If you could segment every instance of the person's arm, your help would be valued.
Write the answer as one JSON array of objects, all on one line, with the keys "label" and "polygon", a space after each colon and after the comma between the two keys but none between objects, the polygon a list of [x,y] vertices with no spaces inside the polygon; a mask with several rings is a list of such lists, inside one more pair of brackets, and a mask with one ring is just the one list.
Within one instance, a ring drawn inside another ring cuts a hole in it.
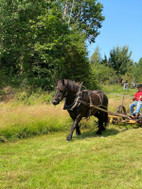
[{"label": "person's arm", "polygon": [[135,101],[136,99],[134,96],[132,100]]},{"label": "person's arm", "polygon": [[137,96],[137,94],[136,92],[132,100],[135,101],[137,98],[136,94]]}]

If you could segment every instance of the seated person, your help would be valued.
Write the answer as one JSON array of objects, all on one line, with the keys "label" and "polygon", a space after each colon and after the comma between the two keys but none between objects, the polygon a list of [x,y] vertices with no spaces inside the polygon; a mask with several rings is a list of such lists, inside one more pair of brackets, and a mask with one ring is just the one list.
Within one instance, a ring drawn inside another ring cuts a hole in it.
[{"label": "seated person", "polygon": [[[136,101],[134,102],[130,105],[130,114],[131,116],[135,115],[133,116],[138,116],[141,108],[142,108],[142,84],[138,84],[140,85],[137,85],[138,92],[136,92],[134,96],[133,101]],[[135,105],[136,107],[136,109],[134,113],[133,112]]]}]

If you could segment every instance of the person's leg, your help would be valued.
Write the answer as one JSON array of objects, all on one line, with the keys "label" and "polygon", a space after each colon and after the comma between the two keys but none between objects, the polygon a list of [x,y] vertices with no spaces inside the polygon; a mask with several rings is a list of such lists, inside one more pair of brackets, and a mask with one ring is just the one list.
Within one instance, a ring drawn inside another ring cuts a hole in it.
[{"label": "person's leg", "polygon": [[138,105],[136,104],[139,102],[136,101],[131,104],[130,105],[130,114],[132,117],[133,113],[134,107]]},{"label": "person's leg", "polygon": [[138,115],[140,111],[140,110],[142,107],[142,103],[140,102],[138,102],[136,107],[135,114]]}]

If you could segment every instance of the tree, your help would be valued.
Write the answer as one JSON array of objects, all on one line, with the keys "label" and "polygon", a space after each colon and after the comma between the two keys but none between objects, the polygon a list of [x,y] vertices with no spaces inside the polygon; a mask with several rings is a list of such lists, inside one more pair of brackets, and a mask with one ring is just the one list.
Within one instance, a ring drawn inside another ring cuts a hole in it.
[{"label": "tree", "polygon": [[27,83],[33,83],[39,86],[50,89],[53,87],[53,83],[55,79],[63,78],[64,77],[76,80],[83,80],[85,81],[90,72],[90,66],[87,58],[87,52],[85,42],[87,38],[94,43],[95,37],[99,34],[98,30],[101,26],[101,24],[104,19],[101,12],[103,7],[100,3],[96,3],[96,0],[82,0],[78,1],[74,0],[34,0],[1,0],[0,5],[1,6],[0,13],[1,26],[0,31],[2,31],[0,35],[0,46],[2,47],[0,51],[0,65],[8,75],[10,73],[17,76],[22,80],[27,77]]},{"label": "tree", "polygon": [[127,72],[130,71],[131,67],[132,67],[133,61],[130,59],[132,52],[129,52],[129,50],[127,46],[122,47],[122,48],[117,46],[116,48],[112,48],[114,49],[110,51],[109,65],[115,70],[118,75],[123,75]]},{"label": "tree", "polygon": [[96,64],[101,62],[101,56],[99,47],[96,47],[95,50],[90,59],[91,63],[92,64]]},{"label": "tree", "polygon": [[99,33],[98,29],[102,27],[102,21],[104,21],[105,17],[102,15],[103,5],[95,0],[65,0],[61,1],[63,5],[63,19],[66,19],[70,28],[71,26],[73,30],[74,28],[78,29],[80,32],[84,32],[86,35],[86,40],[87,38],[90,42],[95,42],[95,39]]},{"label": "tree", "polygon": [[140,58],[138,62],[139,63],[135,63],[134,66],[132,73],[134,78],[137,83],[138,83],[142,82],[142,76],[141,72],[142,68],[142,58]]},{"label": "tree", "polygon": [[31,29],[29,21],[32,17],[32,19],[36,19],[36,18],[39,13],[38,7],[39,5],[38,1],[36,1],[32,2],[27,0],[23,1],[9,0],[5,0],[2,5],[1,9],[2,9],[1,15],[3,15],[2,20],[2,26],[3,26],[2,30],[1,37],[3,41],[2,66],[7,69],[8,69],[8,72],[13,70],[14,73],[21,73],[25,71],[26,72],[29,67],[28,61],[29,63],[32,52],[33,35]]},{"label": "tree", "polygon": [[118,80],[118,76],[117,78],[116,73],[113,68],[108,65],[107,57],[105,56],[104,60],[102,60],[100,52],[100,50],[97,46],[96,48],[90,59],[91,75],[91,80],[96,82],[100,84],[100,83],[102,84],[111,83],[111,84],[116,82]]}]

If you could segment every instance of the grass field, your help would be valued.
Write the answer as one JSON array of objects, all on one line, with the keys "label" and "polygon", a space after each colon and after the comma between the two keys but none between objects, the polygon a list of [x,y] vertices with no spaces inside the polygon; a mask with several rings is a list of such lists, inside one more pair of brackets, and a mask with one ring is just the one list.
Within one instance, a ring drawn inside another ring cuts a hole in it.
[{"label": "grass field", "polygon": [[[66,137],[69,133],[72,122],[67,112],[62,110],[63,103],[55,107],[50,104],[45,104],[46,98],[44,95],[39,100],[35,94],[33,99],[32,95],[27,103],[25,96],[23,101],[18,102],[0,103],[0,141],[6,143],[0,143],[0,189],[51,189],[123,189],[142,189],[142,128],[139,128],[135,125],[110,125],[104,133],[100,136],[96,135],[97,125],[94,126],[94,119],[92,118],[88,121],[84,120],[81,122],[82,128],[81,127],[82,135],[78,137],[74,134],[72,142],[66,142]],[[114,105],[120,105],[122,100],[121,96],[112,96],[108,94],[110,102],[109,109],[115,111]],[[123,94],[122,90],[119,94]]]},{"label": "grass field", "polygon": [[104,134],[99,138],[95,133],[95,129],[90,130],[86,129],[83,130],[82,136],[78,137],[74,137],[72,142],[66,142],[65,139],[68,132],[62,132],[21,140],[11,143],[0,144],[0,189],[6,188],[19,189],[31,189],[48,188],[61,189],[63,188],[80,189],[141,189],[142,187],[142,138],[142,129],[140,128],[134,129],[130,127],[130,128],[114,126],[110,126]]},{"label": "grass field", "polygon": [[[30,97],[26,96],[26,93],[22,92],[22,94],[16,96],[20,96],[19,100],[18,98],[17,98],[7,103],[1,103],[0,106],[0,142],[3,142],[11,140],[12,141],[16,139],[18,139],[30,137],[34,135],[40,135],[49,133],[55,131],[55,132],[60,131],[64,131],[69,127],[67,126],[72,124],[72,121],[68,115],[67,111],[63,111],[63,104],[61,104],[55,107],[48,102],[47,104],[46,102],[47,100],[52,98],[53,97],[46,95],[48,94],[34,94]],[[114,112],[116,112],[117,107],[122,104],[122,92],[118,95],[112,94],[108,94],[109,102],[109,111]],[[125,97],[124,105],[128,110],[129,104],[132,102],[131,97]]]}]

